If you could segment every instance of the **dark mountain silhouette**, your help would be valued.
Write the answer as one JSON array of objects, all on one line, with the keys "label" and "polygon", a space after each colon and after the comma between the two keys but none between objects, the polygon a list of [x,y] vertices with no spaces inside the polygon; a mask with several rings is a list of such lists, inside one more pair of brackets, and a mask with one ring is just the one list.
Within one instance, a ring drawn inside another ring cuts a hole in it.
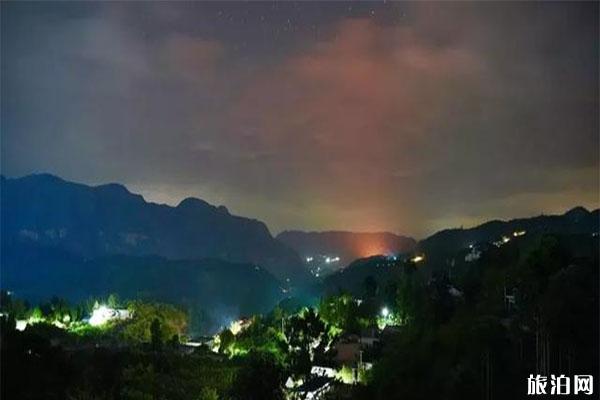
[{"label": "dark mountain silhouette", "polygon": [[105,298],[110,294],[118,294],[121,299],[142,299],[163,301],[184,306],[190,314],[193,324],[192,329],[207,334],[243,315],[268,312],[284,297],[282,286],[269,272],[253,264],[231,263],[214,259],[192,260],[170,260],[155,256],[107,256],[90,259],[74,254],[57,247],[45,247],[29,241],[8,245],[3,242],[1,255],[2,269],[2,287],[12,291],[17,296],[35,303],[48,300],[55,295],[73,302],[85,301],[91,298]]},{"label": "dark mountain silhouette", "polygon": [[[471,252],[493,254],[518,254],[537,244],[543,235],[550,234],[558,236],[573,255],[578,256],[580,252],[587,257],[590,253],[590,246],[600,229],[600,210],[589,211],[582,207],[576,207],[562,215],[541,216],[504,221],[494,220],[469,229],[451,229],[440,231],[418,243],[413,254],[395,259],[381,256],[357,259],[345,268],[325,278],[322,286],[325,293],[349,292],[359,296],[364,293],[364,282],[367,277],[374,278],[380,289],[397,280],[404,272],[408,261],[416,254],[424,256],[424,260],[414,267],[418,273],[430,276],[433,272],[448,271],[449,262],[453,265],[453,270],[457,271],[469,263],[467,255]],[[507,243],[502,242],[503,236],[510,239]],[[474,245],[473,250],[468,246]],[[493,243],[502,243],[498,246]]]},{"label": "dark mountain silhouette", "polygon": [[343,292],[347,292],[359,297],[365,295],[365,281],[367,278],[374,279],[379,289],[383,290],[387,283],[391,281],[398,281],[404,272],[405,268],[405,260],[401,258],[394,259],[386,256],[373,256],[355,260],[346,267],[326,277],[323,281],[323,292],[327,295],[334,295]]},{"label": "dark mountain silhouette", "polygon": [[482,243],[491,243],[499,240],[504,236],[511,238],[515,233],[522,232],[529,236],[545,234],[598,234],[600,223],[600,210],[589,211],[582,207],[576,207],[561,215],[544,215],[528,218],[522,218],[506,221],[494,220],[472,228],[464,229],[449,229],[438,232],[418,243],[419,251],[435,254],[441,256],[466,248],[473,244]]},{"label": "dark mountain silhouette", "polygon": [[364,233],[337,231],[315,232],[291,231],[285,231],[276,236],[277,238],[295,250],[303,257],[314,257],[320,255],[324,255],[341,258],[336,266],[339,268],[347,265],[355,259],[377,255],[393,254],[411,252],[417,244],[413,238],[402,236],[387,232],[373,233]]},{"label": "dark mountain silhouette", "polygon": [[311,278],[303,266],[303,262],[294,251],[272,237],[264,223],[252,219],[231,215],[225,207],[215,207],[200,199],[190,198],[184,200],[176,207],[146,202],[142,196],[129,192],[124,186],[117,184],[90,186],[69,182],[48,174],[40,174],[14,179],[1,178],[1,230],[3,243],[31,242],[44,246],[58,247],[76,255],[91,258],[117,254],[138,256],[155,255],[170,259],[191,259],[214,258],[232,262],[244,262],[257,264],[265,268],[283,282],[289,278],[293,285],[305,282]]}]

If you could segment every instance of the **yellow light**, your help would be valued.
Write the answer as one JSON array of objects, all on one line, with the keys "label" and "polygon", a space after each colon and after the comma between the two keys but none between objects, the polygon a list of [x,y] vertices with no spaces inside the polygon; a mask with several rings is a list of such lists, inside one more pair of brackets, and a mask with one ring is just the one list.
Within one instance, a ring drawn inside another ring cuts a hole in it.
[{"label": "yellow light", "polygon": [[237,335],[242,329],[242,325],[240,321],[232,321],[230,325],[230,331],[235,335]]},{"label": "yellow light", "polygon": [[414,257],[410,260],[414,263],[418,263],[424,261],[425,257],[424,255],[418,255]]}]

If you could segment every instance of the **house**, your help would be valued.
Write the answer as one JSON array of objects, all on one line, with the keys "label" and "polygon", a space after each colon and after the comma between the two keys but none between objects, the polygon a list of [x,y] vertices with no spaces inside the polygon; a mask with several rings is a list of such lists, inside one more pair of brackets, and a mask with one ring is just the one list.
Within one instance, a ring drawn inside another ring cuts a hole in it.
[{"label": "house", "polygon": [[374,327],[370,328],[361,330],[361,335],[359,339],[359,343],[364,347],[372,347],[377,343],[379,342],[379,338],[377,329]]},{"label": "house", "polygon": [[336,373],[335,369],[331,368],[332,367],[318,366],[312,366],[311,371],[311,375],[318,376],[322,376],[326,377],[333,378],[335,377]]},{"label": "house", "polygon": [[311,378],[307,381],[296,388],[292,389],[289,394],[289,399],[301,399],[312,400],[323,399],[325,395],[332,388],[333,379],[328,377],[322,376],[316,376]]},{"label": "house", "polygon": [[361,345],[357,339],[356,341],[350,342],[349,341],[339,342],[335,345],[336,352],[335,360],[338,364],[343,365],[353,365],[357,363],[360,358],[361,349]]}]

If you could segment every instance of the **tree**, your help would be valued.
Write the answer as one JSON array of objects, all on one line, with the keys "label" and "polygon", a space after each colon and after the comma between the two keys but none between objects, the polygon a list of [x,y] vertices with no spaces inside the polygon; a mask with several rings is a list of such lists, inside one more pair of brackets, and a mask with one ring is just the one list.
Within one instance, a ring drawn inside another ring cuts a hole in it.
[{"label": "tree", "polygon": [[319,306],[319,315],[321,319],[329,325],[339,330],[349,332],[358,332],[360,329],[357,319],[357,312],[358,306],[350,294],[343,294],[338,296],[331,296],[322,299]]},{"label": "tree", "polygon": [[31,315],[31,317],[30,318],[35,321],[38,321],[43,319],[43,313],[40,307],[36,307],[32,310]]},{"label": "tree", "polygon": [[286,327],[286,336],[289,346],[290,361],[293,373],[298,376],[309,375],[312,363],[317,355],[322,356],[326,356],[326,351],[329,347],[331,343],[331,338],[328,333],[325,324],[319,317],[314,310],[310,308],[297,315],[290,317]]},{"label": "tree", "polygon": [[117,294],[113,293],[108,296],[107,303],[108,307],[112,308],[114,309],[119,307],[119,299]]},{"label": "tree", "polygon": [[370,275],[364,279],[363,284],[365,295],[368,298],[375,297],[377,293],[378,286],[376,281],[374,277]]},{"label": "tree", "polygon": [[180,342],[179,336],[178,334],[174,334],[169,341],[169,345],[174,348],[178,346]]},{"label": "tree", "polygon": [[151,325],[156,318],[160,323],[161,341],[165,342],[169,340],[176,334],[182,337],[185,333],[187,325],[187,314],[183,311],[173,306],[159,303],[149,303],[138,301],[129,303],[128,308],[133,317],[124,323],[123,335],[128,341],[146,343],[151,341]]},{"label": "tree", "polygon": [[219,397],[217,392],[214,388],[204,387],[200,393],[199,399],[197,400],[219,400]]},{"label": "tree", "polygon": [[284,398],[284,394],[282,390],[284,377],[283,370],[269,353],[263,353],[251,352],[244,360],[244,364],[238,374],[236,381],[234,385],[233,398],[239,400],[279,400]]},{"label": "tree", "polygon": [[151,343],[154,350],[160,350],[162,347],[162,339],[161,324],[158,318],[155,318],[152,322],[150,327],[151,337]]},{"label": "tree", "polygon": [[235,335],[229,329],[225,329],[220,333],[219,338],[220,341],[219,352],[224,353],[230,353],[231,349],[232,346],[235,340]]}]

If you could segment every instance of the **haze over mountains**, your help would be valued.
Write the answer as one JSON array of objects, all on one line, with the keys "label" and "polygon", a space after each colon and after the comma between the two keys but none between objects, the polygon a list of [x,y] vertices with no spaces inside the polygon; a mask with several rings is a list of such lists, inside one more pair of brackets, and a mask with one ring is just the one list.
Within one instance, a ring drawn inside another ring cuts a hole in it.
[{"label": "haze over mountains", "polygon": [[[427,254],[427,264],[445,266],[449,257],[468,248],[471,244],[490,243],[518,231],[527,231],[527,238],[546,233],[569,234],[598,234],[600,212],[577,207],[562,215],[489,222],[473,228],[443,230],[417,243],[414,239],[389,233],[317,232],[286,231],[274,238],[264,223],[252,219],[231,215],[225,207],[215,207],[199,199],[187,198],[176,207],[150,203],[118,184],[91,186],[68,182],[52,175],[42,174],[13,179],[1,178],[2,288],[16,291],[26,298],[40,300],[56,294],[75,301],[115,293],[125,297],[162,299],[189,307],[193,319],[201,321],[202,330],[217,328],[227,319],[268,310],[285,297],[299,294],[291,288],[301,286],[314,288],[316,273],[308,257],[330,257],[330,268],[322,276],[350,265],[346,271],[332,274],[317,291],[305,291],[315,296],[340,289],[359,290],[365,277],[373,274],[377,280],[386,280],[391,269],[406,256],[392,261],[385,255],[420,252]],[[374,274],[372,268],[381,268]]]},{"label": "haze over mountains", "polygon": [[393,233],[385,232],[364,233],[360,232],[333,231],[321,232],[285,231],[277,235],[277,239],[281,241],[298,252],[303,257],[309,259],[320,256],[335,258],[339,257],[339,261],[336,261],[338,268],[343,267],[357,259],[377,255],[404,253],[412,251],[416,246],[416,241],[412,238],[398,235]]}]

